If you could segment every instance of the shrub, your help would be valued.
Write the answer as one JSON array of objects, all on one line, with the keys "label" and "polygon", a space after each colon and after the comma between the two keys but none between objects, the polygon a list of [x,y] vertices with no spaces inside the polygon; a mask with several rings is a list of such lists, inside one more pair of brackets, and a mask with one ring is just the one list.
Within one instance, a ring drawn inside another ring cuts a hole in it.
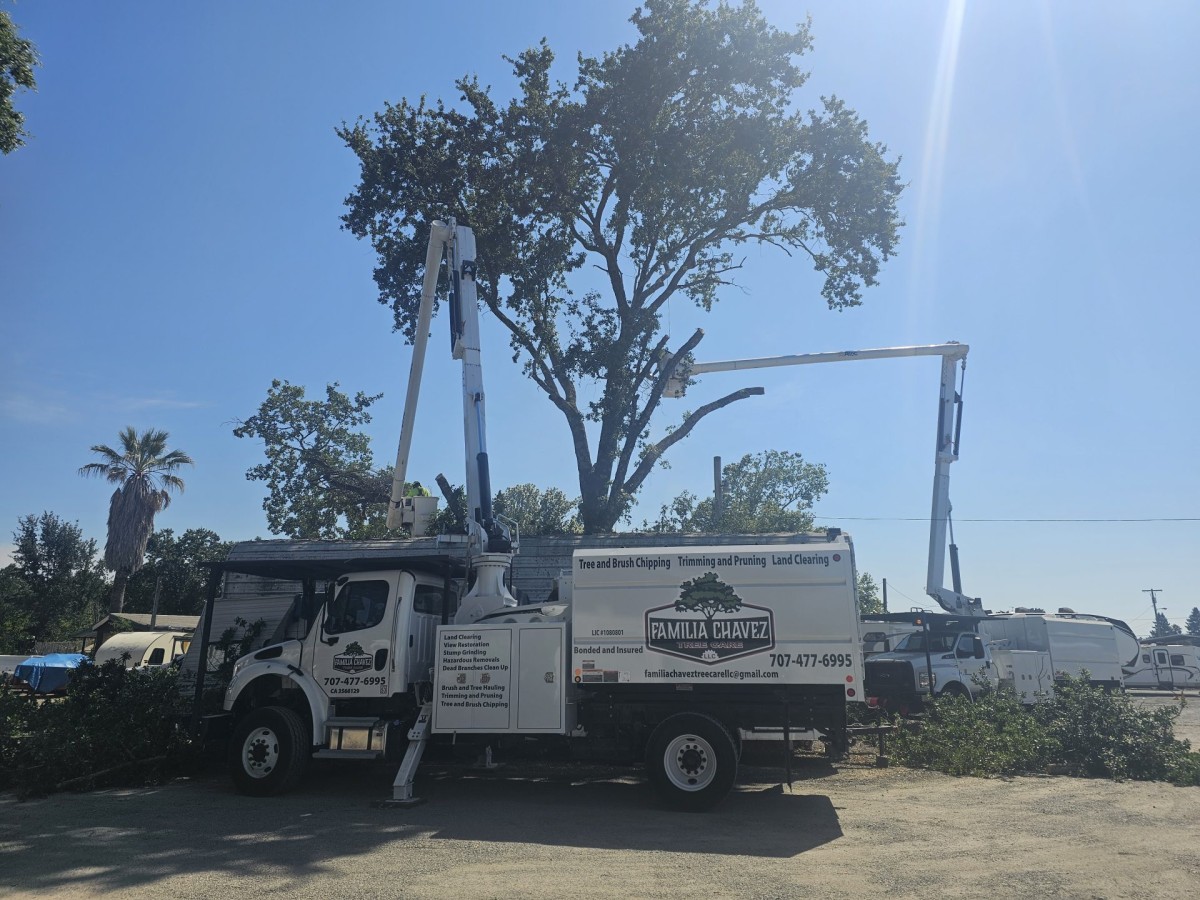
[{"label": "shrub", "polygon": [[1056,683],[1054,697],[1033,706],[1023,705],[1010,687],[981,693],[974,704],[964,698],[946,697],[934,700],[924,721],[901,729],[893,741],[893,756],[904,765],[924,767],[954,775],[1002,775],[1043,773],[1052,765],[1073,776],[1168,781],[1180,785],[1200,785],[1200,753],[1191,752],[1188,742],[1175,739],[1172,726],[1183,705],[1151,710],[1138,708],[1130,697],[1087,682],[1086,673],[1077,678],[1066,678]]},{"label": "shrub", "polygon": [[1176,763],[1169,774],[1168,780],[1178,786],[1200,786],[1200,752],[1186,752]]},{"label": "shrub", "polygon": [[1138,708],[1130,697],[1089,683],[1085,674],[1077,678],[1066,678],[1057,682],[1053,701],[1033,707],[1031,713],[1062,746],[1060,763],[1074,776],[1139,780],[1171,780],[1173,771],[1188,757],[1189,743],[1174,738],[1173,725],[1182,710],[1182,705],[1149,710]]},{"label": "shrub", "polygon": [[85,789],[99,785],[154,783],[189,766],[191,747],[179,704],[174,668],[131,671],[115,660],[100,666],[83,666],[73,672],[64,697],[38,701],[5,688],[0,689],[0,787],[13,788],[21,798],[66,789]]},{"label": "shrub", "polygon": [[975,703],[964,697],[947,697],[936,700],[923,724],[901,728],[892,742],[893,755],[903,764],[928,768],[954,775],[1008,775],[1044,770],[1059,752],[1058,744],[1045,727],[1027,713],[1013,690],[1003,690],[983,692]]}]

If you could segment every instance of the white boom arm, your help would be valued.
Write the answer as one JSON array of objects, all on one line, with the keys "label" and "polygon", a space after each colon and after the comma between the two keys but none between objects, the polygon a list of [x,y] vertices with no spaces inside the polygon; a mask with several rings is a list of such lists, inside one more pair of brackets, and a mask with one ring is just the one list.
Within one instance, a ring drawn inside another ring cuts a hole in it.
[{"label": "white boom arm", "polygon": [[445,257],[450,280],[449,313],[453,357],[462,361],[464,441],[467,504],[466,525],[473,552],[511,554],[511,535],[504,525],[492,519],[491,492],[486,446],[486,417],[480,349],[474,234],[470,228],[458,225],[452,220],[448,223],[433,222],[428,246],[402,427],[393,478],[387,525],[402,528],[405,481],[434,300],[442,262]]},{"label": "white boom arm", "polygon": [[[957,460],[962,404],[957,371],[964,368],[969,345],[951,342],[943,344],[817,353],[703,363],[681,364],[679,373],[669,379],[664,396],[681,397],[687,380],[696,375],[715,372],[831,362],[935,355],[942,358],[939,392],[938,420],[926,587],[926,592],[950,613],[983,616],[981,600],[962,595],[957,558],[957,547],[953,544],[949,490],[949,465]],[[943,584],[948,536],[954,587],[948,590]]]},{"label": "white boom arm", "polygon": [[414,340],[402,425],[393,477],[387,520],[388,528],[400,528],[412,523],[404,521],[402,503],[405,494],[406,474],[430,328],[433,305],[442,257],[452,233],[450,227],[441,222],[435,222],[432,227],[427,249],[421,300]]}]

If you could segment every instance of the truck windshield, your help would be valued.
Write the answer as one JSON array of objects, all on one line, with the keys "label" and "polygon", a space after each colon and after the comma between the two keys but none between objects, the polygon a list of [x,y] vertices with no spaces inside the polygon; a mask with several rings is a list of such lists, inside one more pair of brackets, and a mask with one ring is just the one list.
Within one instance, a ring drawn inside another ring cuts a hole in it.
[{"label": "truck windshield", "polygon": [[[904,637],[894,650],[898,652],[938,652],[942,653],[953,651],[956,643],[957,634],[947,633],[942,634],[932,633],[927,635],[921,632],[914,632]],[[925,641],[928,637],[928,647]]]}]

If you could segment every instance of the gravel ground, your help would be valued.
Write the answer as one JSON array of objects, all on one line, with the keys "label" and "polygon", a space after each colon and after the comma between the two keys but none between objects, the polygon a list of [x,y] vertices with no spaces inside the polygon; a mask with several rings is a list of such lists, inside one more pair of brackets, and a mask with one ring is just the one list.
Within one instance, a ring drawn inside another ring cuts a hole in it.
[{"label": "gravel ground", "polygon": [[[429,765],[416,784],[427,804],[405,810],[372,808],[371,801],[390,795],[391,768],[316,763],[302,789],[285,797],[258,801],[235,794],[222,776],[141,790],[114,790],[25,802],[0,797],[0,897],[90,897],[121,893],[144,897],[462,897],[477,898],[736,897],[990,897],[1138,898],[1193,894],[1200,877],[1200,789],[1062,778],[962,779],[898,768],[876,769],[869,754],[835,767],[818,760],[798,761],[792,788],[780,786],[778,769],[744,767],[737,791],[710,814],[680,815],[658,807],[637,770],[558,764],[516,765],[489,772]],[[1200,745],[1199,698],[1186,709],[1179,733]],[[1147,704],[1172,702],[1165,695],[1139,697]]]}]

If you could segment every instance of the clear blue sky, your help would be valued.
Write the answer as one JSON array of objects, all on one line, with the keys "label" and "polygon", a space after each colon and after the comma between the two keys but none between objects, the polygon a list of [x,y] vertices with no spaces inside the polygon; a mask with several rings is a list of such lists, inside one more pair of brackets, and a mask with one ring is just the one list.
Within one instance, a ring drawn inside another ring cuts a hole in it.
[{"label": "clear blue sky", "polygon": [[[869,121],[872,134],[902,158],[905,222],[900,252],[858,310],[827,312],[809,266],[773,252],[751,253],[742,280],[707,317],[677,303],[669,315],[677,341],[703,324],[702,360],[959,340],[970,344],[962,452],[951,485],[966,590],[996,609],[1038,604],[1120,616],[1147,632],[1151,586],[1174,622],[1199,603],[1200,497],[1196,268],[1200,91],[1200,6],[1187,2],[795,3],[763,3],[770,20],[787,26],[809,11],[815,38],[806,106],[834,91]],[[419,94],[455,101],[454,78],[472,72],[507,98],[513,81],[502,58],[548,37],[569,80],[577,50],[593,56],[632,38],[632,2],[519,4],[305,3],[0,2],[42,55],[38,92],[17,97],[33,136],[26,147],[0,160],[0,546],[25,514],[54,511],[103,543],[109,486],[77,476],[92,443],[114,443],[123,425],[164,428],[198,463],[159,527],[209,527],[228,540],[267,536],[262,485],[244,480],[262,448],[230,434],[235,421],[253,414],[276,376],[319,392],[327,382],[384,395],[371,428],[379,463],[393,459],[410,353],[376,299],[371,249],[338,227],[343,200],[357,182],[356,158],[335,138],[334,126]],[[937,361],[925,358],[708,376],[689,397],[688,407],[747,383],[768,392],[708,418],[648,482],[636,522],[680,490],[709,491],[713,457],[787,448],[829,466],[832,488],[816,512],[854,534],[860,568],[889,581],[893,609],[922,603],[934,435]],[[561,418],[510,363],[503,335],[484,325],[493,483],[534,482],[576,492],[570,446]],[[434,340],[410,473],[427,482],[439,471],[461,482],[457,368]],[[669,407],[654,422],[657,434],[683,411]]]}]

